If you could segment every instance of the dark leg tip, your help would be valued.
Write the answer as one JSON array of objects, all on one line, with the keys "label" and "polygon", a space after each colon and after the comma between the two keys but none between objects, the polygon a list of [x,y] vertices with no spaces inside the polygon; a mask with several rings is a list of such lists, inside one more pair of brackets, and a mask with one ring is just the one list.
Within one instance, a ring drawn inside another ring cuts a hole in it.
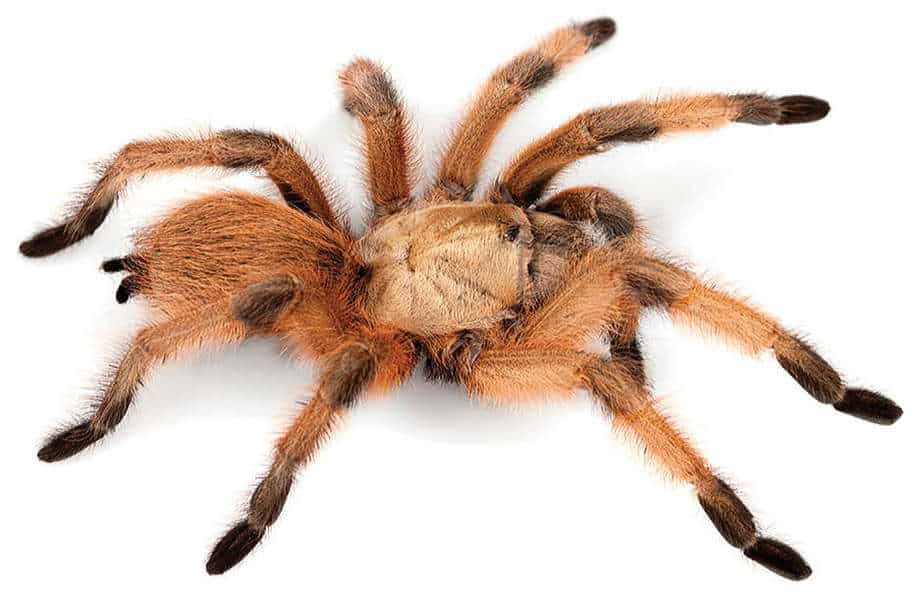
[{"label": "dark leg tip", "polygon": [[777,99],[781,112],[780,120],[777,123],[781,125],[812,122],[822,119],[830,112],[830,105],[824,100],[808,96],[797,95],[791,96],[781,97]]},{"label": "dark leg tip", "polygon": [[589,49],[595,48],[612,38],[616,31],[616,22],[610,18],[600,18],[588,21],[580,25],[581,32],[590,38]]},{"label": "dark leg tip", "polygon": [[51,438],[38,452],[38,459],[45,462],[56,462],[72,456],[89,446],[101,438],[105,434],[93,429],[90,422],[83,422],[60,433]]},{"label": "dark leg tip", "polygon": [[20,253],[27,257],[43,257],[54,253],[70,245],[72,241],[66,230],[66,225],[62,224],[41,231],[28,240],[21,243],[19,247]]},{"label": "dark leg tip", "polygon": [[254,528],[246,520],[240,522],[230,529],[215,545],[206,564],[206,569],[209,575],[222,574],[240,562],[260,542],[265,530]]},{"label": "dark leg tip", "polygon": [[798,552],[784,543],[768,538],[758,538],[757,541],[743,550],[747,557],[781,576],[791,580],[803,580],[809,577],[812,573],[811,569]]},{"label": "dark leg tip", "polygon": [[124,258],[113,258],[102,262],[101,269],[105,272],[120,272],[126,270]]},{"label": "dark leg tip", "polygon": [[839,411],[867,421],[883,425],[890,425],[896,422],[903,414],[903,410],[888,398],[875,392],[863,389],[848,389],[843,399],[834,404],[834,408]]}]

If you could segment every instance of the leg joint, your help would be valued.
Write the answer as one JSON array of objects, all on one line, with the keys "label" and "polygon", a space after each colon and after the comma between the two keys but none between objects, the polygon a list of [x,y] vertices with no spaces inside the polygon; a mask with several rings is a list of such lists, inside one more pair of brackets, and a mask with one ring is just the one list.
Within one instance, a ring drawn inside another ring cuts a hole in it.
[{"label": "leg joint", "polygon": [[269,132],[254,130],[226,130],[218,134],[218,153],[221,165],[231,169],[259,167],[264,166],[283,150],[292,146],[280,136]]}]

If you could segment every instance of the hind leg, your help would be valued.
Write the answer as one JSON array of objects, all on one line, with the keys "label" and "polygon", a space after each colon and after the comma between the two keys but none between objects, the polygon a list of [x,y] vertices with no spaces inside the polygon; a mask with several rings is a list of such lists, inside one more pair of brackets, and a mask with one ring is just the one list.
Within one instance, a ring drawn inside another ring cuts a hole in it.
[{"label": "hind leg", "polygon": [[39,450],[38,456],[42,461],[53,462],[68,458],[101,439],[115,428],[124,417],[145,377],[154,366],[176,356],[181,352],[207,343],[229,343],[243,339],[246,334],[246,325],[232,319],[225,305],[170,319],[145,328],[136,335],[106,386],[90,417],[52,436]]}]

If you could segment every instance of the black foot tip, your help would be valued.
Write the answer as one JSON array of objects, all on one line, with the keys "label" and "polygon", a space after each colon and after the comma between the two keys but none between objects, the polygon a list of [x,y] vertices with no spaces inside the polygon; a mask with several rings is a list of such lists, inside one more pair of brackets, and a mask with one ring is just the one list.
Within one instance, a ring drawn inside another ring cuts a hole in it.
[{"label": "black foot tip", "polygon": [[812,573],[811,569],[799,553],[789,546],[781,542],[767,538],[759,538],[756,542],[743,550],[745,556],[781,576],[795,581],[807,579]]},{"label": "black foot tip", "polygon": [[839,402],[834,404],[834,409],[861,419],[882,425],[892,425],[903,415],[903,409],[886,397],[878,393],[863,389],[848,389],[843,399]]},{"label": "black foot tip", "polygon": [[246,520],[240,522],[230,529],[215,545],[206,564],[206,570],[209,575],[222,574],[240,562],[260,541],[265,531],[252,527]]},{"label": "black foot tip", "polygon": [[609,40],[616,32],[616,22],[610,18],[598,18],[585,22],[580,25],[581,32],[590,38],[589,49],[593,49]]},{"label": "black foot tip", "polygon": [[20,253],[27,257],[42,257],[50,255],[68,246],[72,242],[66,230],[66,225],[61,224],[41,231],[28,240],[21,243],[19,247]]},{"label": "black foot tip", "polygon": [[827,116],[830,110],[830,105],[824,100],[809,96],[796,95],[792,96],[781,97],[777,99],[781,112],[781,117],[777,123],[783,125],[790,124],[805,123],[817,121]]},{"label": "black foot tip", "polygon": [[102,262],[101,269],[105,272],[120,272],[126,270],[124,258],[113,258]]},{"label": "black foot tip", "polygon": [[52,437],[38,452],[38,459],[44,462],[56,462],[72,456],[86,448],[101,438],[104,434],[93,429],[89,422],[83,422],[64,431]]}]

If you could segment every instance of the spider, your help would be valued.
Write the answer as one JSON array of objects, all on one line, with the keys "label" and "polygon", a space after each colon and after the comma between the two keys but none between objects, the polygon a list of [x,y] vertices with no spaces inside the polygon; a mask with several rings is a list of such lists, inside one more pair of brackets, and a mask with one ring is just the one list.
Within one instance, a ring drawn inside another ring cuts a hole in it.
[{"label": "spider", "polygon": [[[68,458],[103,438],[121,422],[146,375],[162,362],[205,343],[234,344],[254,335],[277,336],[289,355],[319,363],[321,375],[297,416],[275,445],[273,460],[250,498],[246,513],[214,546],[206,564],[208,574],[221,574],[244,559],[279,516],[298,470],[312,458],[337,423],[362,397],[396,388],[423,359],[431,377],[459,384],[474,395],[501,401],[565,396],[585,388],[615,426],[633,434],[669,475],[692,486],[706,515],[726,541],[749,558],[788,579],[805,579],[812,570],[793,548],[760,532],[750,509],[659,411],[648,386],[636,331],[641,311],[652,308],[701,330],[719,335],[751,356],[768,350],[808,394],[838,411],[884,425],[899,419],[903,410],[882,394],[847,386],[841,376],[803,340],[764,313],[700,280],[693,272],[650,251],[631,205],[603,187],[582,186],[544,195],[559,172],[581,158],[676,132],[712,130],[733,123],[761,125],[812,122],[826,116],[829,104],[814,97],[753,94],[671,96],[586,110],[523,149],[481,196],[474,196],[482,163],[500,127],[516,108],[561,70],[615,35],[615,21],[603,18],[562,27],[496,70],[480,89],[447,145],[434,180],[417,196],[411,124],[398,92],[384,69],[366,58],[353,61],[340,74],[344,108],[362,124],[366,186],[374,207],[367,232],[356,238],[329,201],[318,172],[284,138],[268,132],[232,130],[191,137],[138,141],[121,148],[67,218],[21,244],[20,251],[30,258],[52,254],[89,236],[100,226],[129,179],[149,172],[207,166],[264,170],[286,203],[239,191],[213,194],[188,202],[136,234],[131,254],[103,262],[105,272],[127,272],[115,295],[119,303],[143,295],[154,313],[150,323],[137,333],[101,390],[91,416],[51,436],[37,454],[46,463]],[[602,336],[609,343],[609,352],[592,352],[587,341]]]}]

